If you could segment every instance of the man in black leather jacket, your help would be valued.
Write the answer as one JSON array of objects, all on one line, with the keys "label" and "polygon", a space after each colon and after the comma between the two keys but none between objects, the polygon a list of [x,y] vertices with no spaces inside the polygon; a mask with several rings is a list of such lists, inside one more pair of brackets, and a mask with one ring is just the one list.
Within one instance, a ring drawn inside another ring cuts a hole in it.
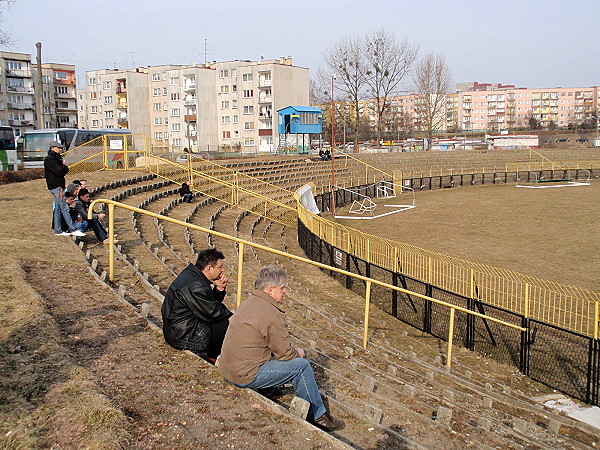
[{"label": "man in black leather jacket", "polygon": [[232,313],[222,303],[226,293],[227,278],[224,274],[223,266],[224,254],[215,249],[207,249],[199,253],[196,264],[189,264],[172,283],[167,292],[162,307],[163,331],[166,342],[173,347],[180,350],[190,350],[213,364],[221,351],[222,344],[228,325],[228,320]]}]

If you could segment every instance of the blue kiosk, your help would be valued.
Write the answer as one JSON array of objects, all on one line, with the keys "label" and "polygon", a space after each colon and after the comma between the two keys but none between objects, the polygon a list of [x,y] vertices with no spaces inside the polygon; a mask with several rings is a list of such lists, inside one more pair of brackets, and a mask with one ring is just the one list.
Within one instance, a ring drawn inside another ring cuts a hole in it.
[{"label": "blue kiosk", "polygon": [[278,111],[278,132],[279,136],[278,153],[283,154],[306,154],[310,153],[311,144],[310,139],[311,134],[322,134],[322,112],[319,108],[306,106],[289,106]]}]

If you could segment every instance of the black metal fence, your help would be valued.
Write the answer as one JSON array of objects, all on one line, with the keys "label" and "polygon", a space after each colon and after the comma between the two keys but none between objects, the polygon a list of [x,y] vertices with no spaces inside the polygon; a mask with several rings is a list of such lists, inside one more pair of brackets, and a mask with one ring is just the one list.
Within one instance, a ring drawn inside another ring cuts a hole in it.
[{"label": "black metal fence", "polygon": [[[526,333],[461,312],[455,314],[454,343],[500,362],[515,366],[524,374],[537,381],[590,404],[600,405],[600,340],[579,334],[490,305],[477,298],[468,298],[368,262],[333,246],[322,240],[299,222],[298,227],[299,244],[310,259],[366,276],[419,293],[526,328]],[[449,308],[422,299],[374,285],[371,294],[372,302],[392,316],[420,330],[447,341],[449,327]],[[517,173],[459,175],[452,177],[435,176],[414,178],[407,181],[416,188],[431,189],[442,188],[453,181],[461,185],[516,182]],[[365,283],[330,270],[330,276],[347,288],[364,297]],[[355,199],[351,191],[336,191],[336,205],[343,205]],[[322,211],[330,209],[331,193],[316,196],[317,204]],[[353,187],[363,195],[375,196],[375,185]],[[548,179],[567,178],[559,170],[552,173],[540,174]],[[529,172],[519,173],[523,180],[536,180]]]}]

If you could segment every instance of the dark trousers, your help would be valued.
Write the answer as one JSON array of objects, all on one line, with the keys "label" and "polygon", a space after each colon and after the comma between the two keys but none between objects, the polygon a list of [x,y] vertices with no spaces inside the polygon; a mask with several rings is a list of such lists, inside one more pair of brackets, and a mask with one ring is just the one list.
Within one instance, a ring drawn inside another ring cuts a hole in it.
[{"label": "dark trousers", "polygon": [[206,360],[208,360],[208,358],[215,359],[220,355],[223,342],[229,323],[229,319],[218,322],[210,323],[211,337],[207,351],[203,351],[191,350],[196,354]]},{"label": "dark trousers", "polygon": [[88,229],[92,229],[98,240],[101,242],[107,239],[107,233],[106,231],[100,222],[96,219],[91,219],[89,220],[88,221]]}]

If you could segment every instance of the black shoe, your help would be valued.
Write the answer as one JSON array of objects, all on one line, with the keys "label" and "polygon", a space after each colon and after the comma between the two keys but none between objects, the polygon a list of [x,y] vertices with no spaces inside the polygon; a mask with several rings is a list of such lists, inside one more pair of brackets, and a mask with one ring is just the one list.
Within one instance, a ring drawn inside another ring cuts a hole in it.
[{"label": "black shoe", "polygon": [[331,431],[344,428],[346,424],[342,420],[332,417],[328,411],[319,418],[314,421],[315,425],[322,429],[326,431]]}]

